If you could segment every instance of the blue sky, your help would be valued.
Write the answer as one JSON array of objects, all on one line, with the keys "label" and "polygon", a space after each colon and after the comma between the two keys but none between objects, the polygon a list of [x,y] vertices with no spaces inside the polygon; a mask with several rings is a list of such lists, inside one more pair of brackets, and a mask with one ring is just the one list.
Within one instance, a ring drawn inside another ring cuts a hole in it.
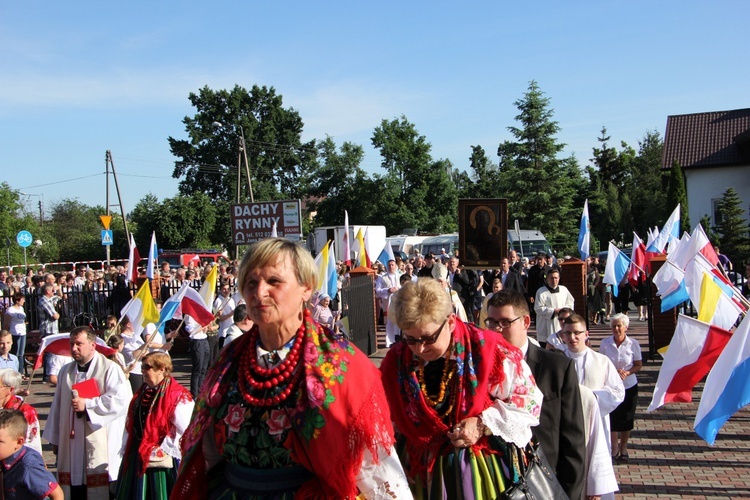
[{"label": "blue sky", "polygon": [[176,195],[177,180],[170,178],[175,158],[170,155],[167,137],[186,138],[181,119],[194,113],[187,95],[205,85],[215,89],[272,85],[284,98],[284,105],[298,110],[305,124],[304,139],[332,136],[338,145],[348,140],[366,147],[365,170],[381,173],[379,155],[370,145],[372,130],[383,120],[405,115],[431,143],[433,158],[449,158],[457,168],[467,168],[472,145],[481,145],[494,160],[499,142],[512,138],[506,127],[516,125],[514,101],[521,98],[533,78],[550,99],[561,129],[558,139],[586,166],[602,125],[607,127],[614,146],[623,140],[634,146],[649,129],[663,134],[667,115],[750,107],[750,67],[747,63],[749,1],[513,2],[253,2],[205,1],[173,2],[0,2],[0,180],[35,197],[26,198],[31,206],[42,196],[47,206],[68,197],[90,205],[105,204],[105,151],[111,149],[127,212],[150,191],[161,199]]}]

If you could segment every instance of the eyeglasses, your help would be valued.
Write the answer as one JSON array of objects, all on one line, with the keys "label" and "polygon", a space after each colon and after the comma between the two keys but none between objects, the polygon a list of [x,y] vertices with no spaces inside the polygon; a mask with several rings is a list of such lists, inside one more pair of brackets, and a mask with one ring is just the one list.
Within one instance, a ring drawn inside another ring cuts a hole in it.
[{"label": "eyeglasses", "polygon": [[146,363],[142,363],[142,370],[150,370],[154,368],[153,366]]},{"label": "eyeglasses", "polygon": [[584,335],[587,332],[585,331],[563,331],[562,333],[563,335],[578,336]]},{"label": "eyeglasses", "polygon": [[503,319],[497,320],[490,318],[485,319],[485,324],[486,328],[494,330],[498,329],[503,330],[509,328],[511,324],[518,320],[522,318],[522,315],[512,320]]},{"label": "eyeglasses", "polygon": [[405,344],[410,345],[422,344],[425,345],[432,345],[437,341],[441,334],[447,322],[448,318],[447,318],[434,333],[428,336],[423,336],[419,338],[410,337],[405,335],[402,336],[402,340]]}]

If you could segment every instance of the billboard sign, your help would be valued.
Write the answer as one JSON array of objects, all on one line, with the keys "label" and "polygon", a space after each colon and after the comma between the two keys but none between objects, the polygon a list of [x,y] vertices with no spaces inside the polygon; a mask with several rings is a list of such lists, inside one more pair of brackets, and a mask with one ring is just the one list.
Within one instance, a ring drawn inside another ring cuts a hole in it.
[{"label": "billboard sign", "polygon": [[301,200],[285,200],[283,201],[275,201],[235,204],[231,206],[231,216],[232,238],[234,244],[249,244],[271,236],[275,222],[278,237],[294,237],[299,238],[302,232],[301,221]]}]

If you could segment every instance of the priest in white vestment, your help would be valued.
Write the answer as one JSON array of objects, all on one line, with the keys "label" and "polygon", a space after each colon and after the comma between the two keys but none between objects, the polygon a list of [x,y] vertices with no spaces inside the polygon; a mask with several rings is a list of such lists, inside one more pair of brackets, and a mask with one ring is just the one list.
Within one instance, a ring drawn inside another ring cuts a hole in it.
[{"label": "priest in white vestment", "polygon": [[624,400],[625,392],[624,385],[613,363],[605,356],[591,349],[586,345],[589,334],[586,328],[585,318],[577,314],[574,314],[564,320],[562,338],[566,346],[563,352],[574,360],[580,384],[590,388],[596,397],[606,435],[610,435],[610,427],[608,415]]},{"label": "priest in white vestment", "polygon": [[610,448],[611,444],[609,437],[605,433],[596,397],[591,389],[581,385],[580,390],[585,426],[586,459],[585,464],[586,478],[584,492],[584,498],[597,496],[604,500],[615,500],[614,492],[619,490],[612,462]]},{"label": "priest in white vestment", "polygon": [[[95,334],[89,327],[77,327],[71,333],[71,352],[74,362],[65,365],[60,372],[56,390],[43,435],[53,446],[58,462],[58,481],[67,499],[85,493],[89,500],[109,500],[109,483],[117,479],[121,455],[127,409],[132,396],[132,391],[121,368],[96,351]],[[83,383],[94,380],[78,390],[74,393],[73,385]]]},{"label": "priest in white vestment", "polygon": [[554,333],[559,331],[561,326],[557,315],[562,308],[574,309],[574,299],[571,293],[565,286],[559,285],[560,277],[560,271],[554,268],[548,271],[545,285],[537,290],[534,303],[534,308],[536,315],[536,320],[535,324],[537,332],[537,339],[543,347],[546,346],[547,338]]},{"label": "priest in white vestment", "polygon": [[382,300],[385,317],[386,327],[386,347],[390,347],[396,340],[396,336],[400,333],[398,326],[388,318],[387,313],[390,304],[391,298],[401,287],[399,278],[401,274],[395,260],[388,260],[388,271],[376,281],[375,288],[376,296]]}]

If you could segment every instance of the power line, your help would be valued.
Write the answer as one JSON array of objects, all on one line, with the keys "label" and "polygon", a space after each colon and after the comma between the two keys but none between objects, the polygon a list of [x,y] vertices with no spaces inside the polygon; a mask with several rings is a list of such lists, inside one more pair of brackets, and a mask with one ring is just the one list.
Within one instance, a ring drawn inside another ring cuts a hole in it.
[{"label": "power line", "polygon": [[31,186],[22,187],[17,189],[22,190],[48,186],[77,181],[80,180],[98,176],[105,175],[105,172],[101,172],[101,173],[80,177],[48,183]]}]

